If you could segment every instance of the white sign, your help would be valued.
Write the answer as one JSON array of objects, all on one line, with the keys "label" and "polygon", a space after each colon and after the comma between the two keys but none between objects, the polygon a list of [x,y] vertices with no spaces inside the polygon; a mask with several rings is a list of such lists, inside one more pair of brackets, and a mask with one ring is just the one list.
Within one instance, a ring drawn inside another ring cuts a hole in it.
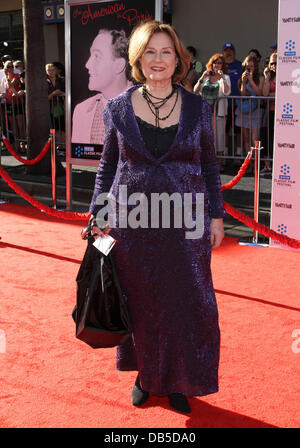
[{"label": "white sign", "polygon": [[[271,216],[271,229],[289,237],[300,240],[300,15],[299,0],[279,0],[278,43],[276,93],[275,129],[273,167],[272,203]],[[295,250],[272,239],[269,246]]]}]

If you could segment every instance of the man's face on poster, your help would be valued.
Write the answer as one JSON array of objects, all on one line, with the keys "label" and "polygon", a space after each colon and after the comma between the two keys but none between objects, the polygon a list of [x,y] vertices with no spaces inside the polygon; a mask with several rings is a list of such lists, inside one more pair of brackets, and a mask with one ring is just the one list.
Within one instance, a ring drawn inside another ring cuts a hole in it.
[{"label": "man's face on poster", "polygon": [[125,64],[125,60],[122,58],[115,58],[112,43],[112,35],[108,32],[102,32],[94,40],[90,49],[90,56],[86,64],[86,67],[89,72],[89,90],[102,91],[107,87],[109,87],[117,74],[121,72]]}]

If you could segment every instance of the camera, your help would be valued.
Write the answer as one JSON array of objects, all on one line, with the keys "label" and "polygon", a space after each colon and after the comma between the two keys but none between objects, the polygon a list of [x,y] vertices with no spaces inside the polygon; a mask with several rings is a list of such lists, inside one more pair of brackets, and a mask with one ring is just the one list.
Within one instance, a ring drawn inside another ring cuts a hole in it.
[{"label": "camera", "polygon": [[213,76],[217,73],[216,72],[215,70],[211,70],[210,72],[209,70],[209,75],[212,76]]},{"label": "camera", "polygon": [[250,72],[250,68],[248,67],[246,67],[246,70],[249,74]]}]

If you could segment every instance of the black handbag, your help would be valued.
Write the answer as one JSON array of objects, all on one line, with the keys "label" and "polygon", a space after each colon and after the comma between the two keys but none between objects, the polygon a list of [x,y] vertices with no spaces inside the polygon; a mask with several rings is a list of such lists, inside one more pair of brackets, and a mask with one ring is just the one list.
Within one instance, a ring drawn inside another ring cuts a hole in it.
[{"label": "black handbag", "polygon": [[76,278],[77,286],[77,302],[72,314],[73,319],[76,324],[76,337],[93,348],[99,348],[112,347],[123,344],[131,335],[131,328],[126,298],[122,291],[119,283],[111,253],[106,256],[93,246],[94,238],[89,235],[87,247]]}]

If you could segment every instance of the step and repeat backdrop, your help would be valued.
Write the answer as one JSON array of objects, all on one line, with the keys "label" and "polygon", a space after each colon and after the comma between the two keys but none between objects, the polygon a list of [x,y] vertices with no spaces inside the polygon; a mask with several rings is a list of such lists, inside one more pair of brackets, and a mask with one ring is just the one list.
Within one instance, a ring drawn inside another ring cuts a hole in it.
[{"label": "step and repeat backdrop", "polygon": [[[271,229],[285,235],[300,240],[300,127],[299,123],[300,117],[300,6],[299,0],[279,0],[278,42],[276,92],[275,103],[275,126],[273,166],[272,203],[271,216]],[[272,239],[269,246],[290,249],[288,246],[284,246]]]}]

